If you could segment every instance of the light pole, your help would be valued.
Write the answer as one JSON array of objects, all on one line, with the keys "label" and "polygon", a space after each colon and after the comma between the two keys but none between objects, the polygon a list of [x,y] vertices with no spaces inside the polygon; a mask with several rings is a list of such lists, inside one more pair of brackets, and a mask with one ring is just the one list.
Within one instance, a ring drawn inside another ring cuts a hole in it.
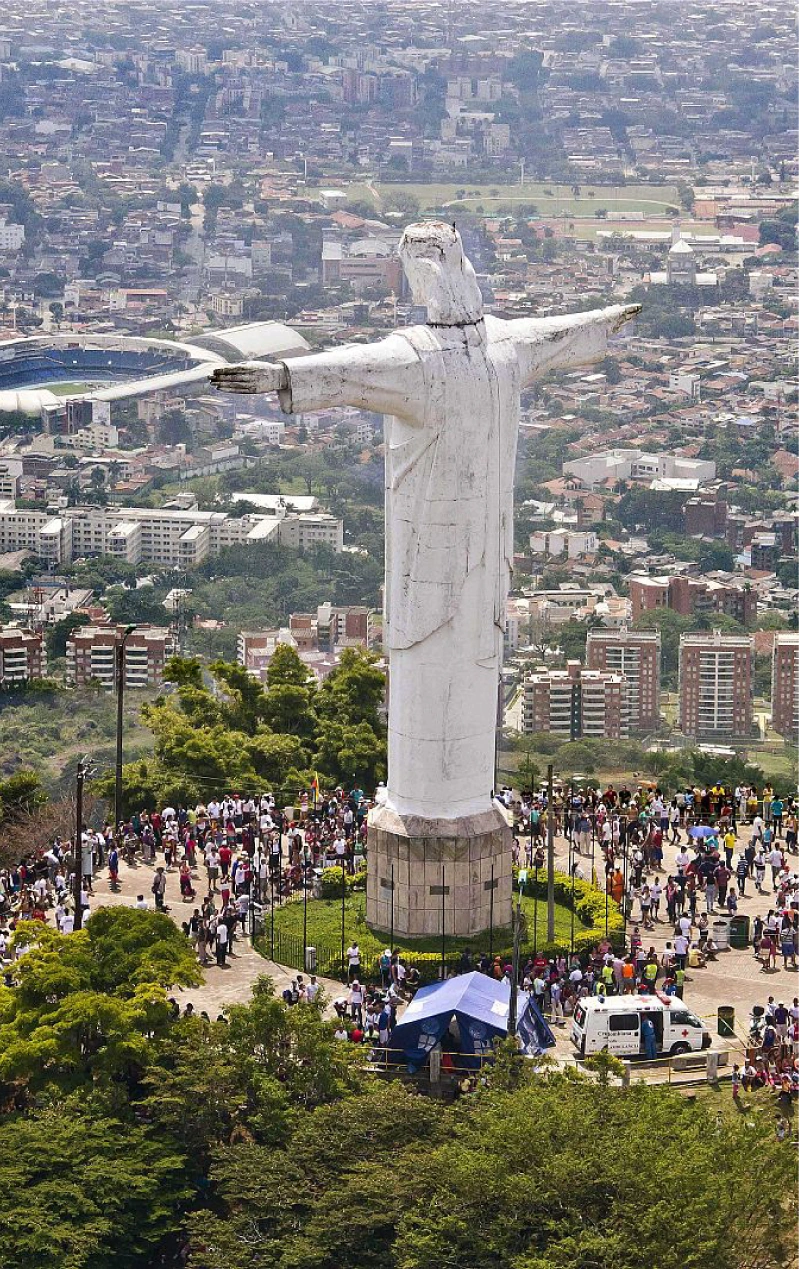
[{"label": "light pole", "polygon": [[74,920],[73,929],[78,932],[82,927],[82,895],[83,803],[83,794],[86,769],[84,761],[81,759],[78,764],[76,778],[76,823],[74,857],[73,891],[74,913]]},{"label": "light pole", "polygon": [[341,899],[341,968],[342,978],[346,980],[347,976],[345,965],[345,923],[346,917],[345,913],[346,893],[346,875],[343,857],[341,863],[342,882]]},{"label": "light pole", "polygon": [[116,741],[115,786],[115,822],[114,829],[117,834],[122,818],[122,773],[123,751],[123,720],[125,669],[125,648],[126,642],[137,626],[129,624],[116,646],[115,655],[117,702]]},{"label": "light pole", "polygon": [[555,940],[555,899],[554,876],[554,830],[553,807],[553,764],[549,763],[547,770],[547,939],[549,943]]},{"label": "light pole", "polygon": [[539,866],[537,856],[536,856],[534,872],[534,956],[537,956],[537,916],[538,894],[538,876]]},{"label": "light pole", "polygon": [[575,919],[574,907],[575,903],[575,865],[573,840],[570,838],[570,861],[571,883],[571,903],[570,926],[570,956],[573,957],[574,953],[574,941]]},{"label": "light pole", "polygon": [[303,845],[303,865],[302,869],[303,889],[303,971],[307,971],[307,902],[308,862],[306,853],[307,849],[307,845]]}]

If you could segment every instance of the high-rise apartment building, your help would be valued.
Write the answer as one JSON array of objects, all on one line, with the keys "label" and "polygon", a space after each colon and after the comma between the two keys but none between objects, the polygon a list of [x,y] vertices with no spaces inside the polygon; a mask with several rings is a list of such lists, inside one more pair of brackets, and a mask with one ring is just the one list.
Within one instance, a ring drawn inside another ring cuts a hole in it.
[{"label": "high-rise apartment building", "polygon": [[[66,645],[67,681],[76,686],[82,686],[94,680],[109,690],[114,690],[116,683],[116,650],[125,630],[120,626],[80,626],[70,634]],[[126,638],[124,660],[126,689],[161,685],[165,662],[172,653],[172,636],[167,628],[141,626],[134,629]]]},{"label": "high-rise apartment building", "polygon": [[19,627],[5,627],[0,632],[0,686],[7,687],[14,684],[44,677],[47,669],[46,648],[42,633]]},{"label": "high-rise apartment building", "polygon": [[752,722],[753,660],[753,640],[750,636],[726,635],[716,630],[708,632],[683,634],[680,641],[679,676],[680,724],[684,734],[701,739],[728,740],[750,736]]},{"label": "high-rise apartment building", "polygon": [[774,730],[785,737],[796,741],[799,737],[799,632],[778,632],[775,636],[772,665],[772,723]]},{"label": "high-rise apartment building", "polygon": [[633,631],[623,627],[617,630],[595,629],[589,631],[587,638],[587,665],[589,669],[621,675],[626,679],[628,687],[629,726],[632,731],[646,731],[658,727],[659,721],[661,636],[659,631]]},{"label": "high-rise apartment building", "polygon": [[621,675],[585,669],[576,661],[569,661],[565,670],[538,670],[529,676],[524,684],[523,729],[526,733],[548,732],[573,738],[584,737],[626,738],[629,733],[627,680]]}]

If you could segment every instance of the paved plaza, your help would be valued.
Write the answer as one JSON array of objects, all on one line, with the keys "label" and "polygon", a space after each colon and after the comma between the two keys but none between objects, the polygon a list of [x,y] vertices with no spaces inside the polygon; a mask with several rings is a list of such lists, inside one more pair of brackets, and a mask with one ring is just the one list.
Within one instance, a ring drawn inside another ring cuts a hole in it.
[{"label": "paved plaza", "polygon": [[[723,951],[703,969],[689,969],[684,997],[694,1011],[706,1019],[715,1036],[717,1007],[724,1004],[735,1007],[737,1038],[744,1039],[751,1006],[764,1003],[769,995],[788,1004],[799,991],[799,972],[782,968],[780,957],[777,968],[765,971],[750,947],[745,950],[731,949]],[[205,970],[205,982],[201,987],[181,992],[181,1005],[191,1000],[196,1010],[205,1009],[213,1018],[227,1005],[248,1001],[256,978],[267,973],[281,992],[298,972],[264,958],[254,949],[248,936],[236,940],[234,954],[223,969],[211,962]],[[100,869],[94,880],[93,906],[117,904],[134,905],[140,893],[153,906],[150,890],[154,866],[140,861],[134,867],[121,863],[119,889],[115,892],[109,888],[106,868]],[[184,903],[180,895],[178,870],[174,868],[167,873],[166,901],[170,915],[179,925],[192,913],[195,903]],[[771,894],[768,874],[763,894],[756,893],[752,881],[747,886],[747,895],[739,899],[739,912],[753,918],[767,915]],[[646,948],[653,945],[659,954],[673,935],[673,929],[663,918],[648,932],[634,918],[627,924],[628,937],[637,922]],[[569,847],[567,839],[558,835],[555,842],[556,868],[566,874],[569,869]],[[664,872],[659,875],[663,883],[674,865],[677,846],[664,844]],[[320,979],[331,1000],[343,992],[340,981]],[[195,871],[198,904],[204,894],[205,870]],[[576,857],[587,879],[591,874],[591,854]],[[738,842],[745,846],[747,829],[741,825]],[[597,846],[594,863],[602,870],[601,852]],[[705,900],[701,896],[696,911],[702,912]]]}]

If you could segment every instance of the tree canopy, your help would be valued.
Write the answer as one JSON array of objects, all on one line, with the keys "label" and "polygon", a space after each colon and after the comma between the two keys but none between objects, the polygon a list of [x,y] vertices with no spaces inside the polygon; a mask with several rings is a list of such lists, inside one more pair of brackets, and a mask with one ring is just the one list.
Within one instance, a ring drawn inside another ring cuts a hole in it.
[{"label": "tree canopy", "polygon": [[[123,771],[123,790],[128,811],[164,800],[202,800],[211,786],[256,791],[268,786],[285,797],[293,797],[299,788],[307,787],[316,773],[331,786],[353,780],[372,785],[386,775],[386,730],[381,711],[386,679],[373,654],[358,648],[344,648],[337,664],[320,688],[291,645],[278,646],[269,665],[265,687],[241,666],[221,661],[210,665],[213,688],[204,681],[200,663],[190,658],[172,658],[165,667],[165,677],[177,690],[143,707],[142,715],[154,734],[154,755],[127,765]],[[114,777],[112,772],[97,782],[96,792],[110,797]]]},{"label": "tree canopy", "polygon": [[596,1081],[575,1072],[534,1065],[502,1046],[476,1094],[452,1104],[422,1096],[404,1081],[378,1079],[364,1066],[365,1049],[337,1041],[318,1001],[288,1008],[265,977],[256,982],[251,1003],[226,1008],[224,1018],[174,1017],[162,982],[189,983],[196,972],[186,939],[166,916],[115,907],[96,911],[83,932],[67,937],[42,929],[17,964],[19,986],[0,995],[0,1175],[5,1217],[1,1261],[9,1269],[104,1269],[109,1263],[131,1269],[187,1263],[197,1269],[425,1269],[431,1265],[494,1269],[629,1269],[644,1263],[669,1269],[777,1269],[790,1258],[794,1152],[775,1138],[770,1104],[746,1114],[660,1086],[617,1087],[602,1069]]}]

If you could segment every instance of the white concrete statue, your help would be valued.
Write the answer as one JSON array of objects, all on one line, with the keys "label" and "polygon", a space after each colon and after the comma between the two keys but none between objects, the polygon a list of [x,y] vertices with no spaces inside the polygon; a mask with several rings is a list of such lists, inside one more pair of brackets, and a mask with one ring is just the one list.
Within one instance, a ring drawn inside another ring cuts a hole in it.
[{"label": "white concrete statue", "polygon": [[616,306],[565,317],[507,320],[483,315],[480,289],[456,229],[444,223],[426,222],[407,227],[399,251],[415,302],[426,307],[428,323],[402,329],[375,343],[351,345],[275,364],[254,362],[216,369],[211,380],[219,389],[241,393],[277,391],[283,412],[294,413],[347,405],[389,415],[386,431],[386,622],[384,639],[389,659],[388,805],[400,814],[452,819],[490,809],[504,618],[513,560],[513,485],[521,390],[552,368],[584,365],[604,356],[608,338],[638,311],[637,306]]}]

